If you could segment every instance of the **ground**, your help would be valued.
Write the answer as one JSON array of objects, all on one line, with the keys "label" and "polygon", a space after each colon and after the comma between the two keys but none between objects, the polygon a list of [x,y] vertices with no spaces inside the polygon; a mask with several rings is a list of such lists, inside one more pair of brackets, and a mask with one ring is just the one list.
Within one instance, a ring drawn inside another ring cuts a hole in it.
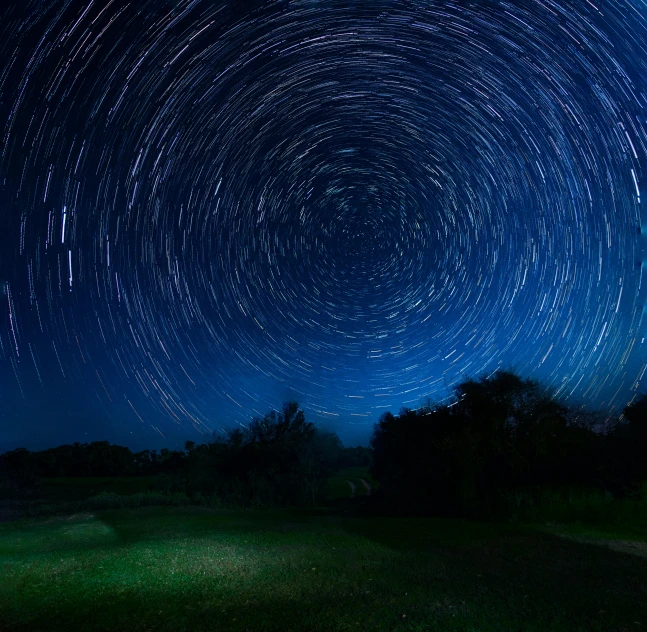
[{"label": "ground", "polygon": [[361,517],[343,509],[239,511],[198,508],[145,507],[33,519],[0,525],[0,631],[112,630],[168,631],[379,630],[430,632],[438,630],[509,631],[637,631],[647,627],[647,558],[591,543],[543,532],[539,526],[483,523],[446,519]]}]

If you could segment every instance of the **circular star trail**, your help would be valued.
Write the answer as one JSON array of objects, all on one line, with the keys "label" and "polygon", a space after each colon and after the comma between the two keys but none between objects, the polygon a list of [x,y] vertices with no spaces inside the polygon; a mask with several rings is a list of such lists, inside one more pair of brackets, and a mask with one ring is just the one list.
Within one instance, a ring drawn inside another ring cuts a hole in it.
[{"label": "circular star trail", "polygon": [[136,427],[163,434],[194,429],[203,434],[274,408],[287,399],[298,399],[312,421],[364,442],[381,412],[445,397],[456,380],[507,367],[548,382],[563,398],[618,411],[637,393],[645,370],[645,216],[641,202],[647,153],[647,12],[639,1],[389,2],[278,2],[220,4],[206,1],[68,1],[14,3],[1,15],[0,72],[1,289],[3,324],[0,336],[5,425],[15,432],[57,400],[68,412],[91,411],[79,425],[86,432],[100,416],[126,432]]}]

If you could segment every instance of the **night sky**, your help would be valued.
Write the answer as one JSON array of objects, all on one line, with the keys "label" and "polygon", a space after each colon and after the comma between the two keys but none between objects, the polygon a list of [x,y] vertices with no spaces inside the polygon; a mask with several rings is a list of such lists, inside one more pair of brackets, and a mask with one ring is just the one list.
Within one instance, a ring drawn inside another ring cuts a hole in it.
[{"label": "night sky", "polygon": [[209,0],[38,0],[2,3],[0,23],[0,450],[104,439],[138,448],[207,440],[212,431],[244,423],[294,398],[316,425],[337,432],[347,445],[366,444],[379,414],[446,398],[456,381],[505,367],[544,381],[569,402],[601,407],[617,415],[647,382],[647,216],[644,210],[647,187],[647,4],[638,0],[395,2],[280,1],[220,3]]}]

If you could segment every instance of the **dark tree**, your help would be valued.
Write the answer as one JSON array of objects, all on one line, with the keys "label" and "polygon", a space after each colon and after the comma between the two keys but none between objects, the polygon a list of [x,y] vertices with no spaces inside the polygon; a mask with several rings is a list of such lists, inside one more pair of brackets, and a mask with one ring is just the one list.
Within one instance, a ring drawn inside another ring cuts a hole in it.
[{"label": "dark tree", "polygon": [[647,392],[638,397],[624,409],[623,414],[629,428],[629,433],[636,438],[642,440],[647,436]]},{"label": "dark tree", "polygon": [[206,445],[187,448],[187,468],[184,481],[186,491],[193,495],[216,495],[224,501],[261,505],[312,505],[322,500],[328,479],[338,465],[342,445],[337,435],[318,431],[314,424],[307,422],[304,413],[295,402],[287,402],[279,412],[273,411],[252,420],[246,428],[236,428]]},{"label": "dark tree", "polygon": [[621,417],[610,429],[606,437],[606,448],[601,459],[604,472],[604,479],[609,490],[618,497],[639,497],[641,484],[647,480],[647,394],[643,394],[637,398],[625,408]]},{"label": "dark tree", "polygon": [[465,380],[456,386],[452,402],[442,405],[428,405],[417,410],[403,409],[397,416],[386,412],[375,426],[371,442],[374,460],[371,473],[381,486],[375,500],[394,511],[412,513],[490,516],[502,510],[506,500],[514,490],[535,488],[539,485],[590,482],[598,476],[594,457],[599,447],[599,440],[588,421],[555,399],[552,393],[535,380],[523,379],[510,371],[499,371],[494,376]]}]

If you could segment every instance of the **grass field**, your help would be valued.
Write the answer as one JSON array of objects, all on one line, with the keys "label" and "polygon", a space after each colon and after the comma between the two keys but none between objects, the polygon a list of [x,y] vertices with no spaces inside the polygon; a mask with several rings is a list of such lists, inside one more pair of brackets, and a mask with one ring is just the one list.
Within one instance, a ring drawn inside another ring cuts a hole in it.
[{"label": "grass field", "polygon": [[647,628],[647,559],[600,546],[543,533],[531,526],[422,518],[368,518],[331,509],[244,511],[197,508],[143,507],[0,524],[0,631],[117,630],[162,631],[201,630],[280,631],[298,630],[471,631],[636,631]]}]

